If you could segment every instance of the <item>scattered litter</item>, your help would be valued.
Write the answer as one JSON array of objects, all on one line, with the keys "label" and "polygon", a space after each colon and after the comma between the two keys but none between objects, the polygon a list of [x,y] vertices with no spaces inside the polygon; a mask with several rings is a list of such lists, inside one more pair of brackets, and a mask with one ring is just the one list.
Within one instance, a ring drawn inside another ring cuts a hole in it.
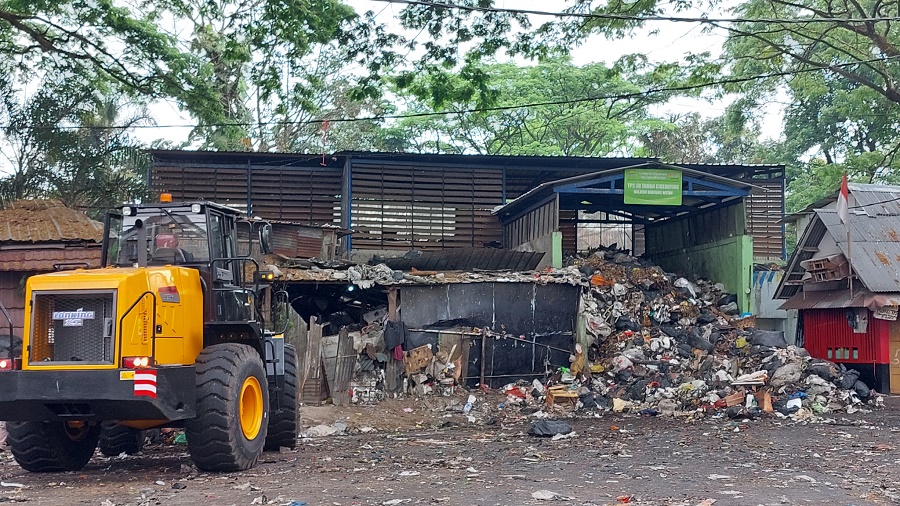
[{"label": "scattered litter", "polygon": [[570,433],[574,430],[568,423],[556,420],[538,420],[532,424],[528,431],[528,434],[538,437],[551,437],[559,435],[565,435]]},{"label": "scattered litter", "polygon": [[342,422],[336,422],[335,424],[329,425],[321,424],[310,428],[302,433],[302,437],[310,438],[323,437],[342,434],[347,429],[347,425]]},{"label": "scattered litter", "polygon": [[540,500],[551,501],[555,500],[566,501],[570,500],[570,498],[555,492],[547,490],[539,490],[532,493],[531,495],[533,499]]},{"label": "scattered litter", "polygon": [[421,473],[417,471],[403,471],[398,475],[403,476],[419,476]]},{"label": "scattered litter", "polygon": [[24,484],[13,482],[0,482],[0,486],[4,487],[15,488],[24,488],[25,486]]}]

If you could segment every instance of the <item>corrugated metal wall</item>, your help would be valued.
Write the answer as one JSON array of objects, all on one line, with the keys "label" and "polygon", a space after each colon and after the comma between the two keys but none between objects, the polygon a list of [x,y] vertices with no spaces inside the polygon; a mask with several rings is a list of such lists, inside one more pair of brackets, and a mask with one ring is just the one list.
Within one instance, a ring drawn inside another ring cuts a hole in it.
[{"label": "corrugated metal wall", "polygon": [[249,165],[245,166],[165,162],[157,161],[152,172],[151,184],[154,192],[170,192],[176,201],[195,200],[206,200],[245,208],[248,198],[247,187],[251,187],[252,214],[266,219],[290,221],[312,225],[339,224],[340,216],[342,167],[297,166],[281,167]]},{"label": "corrugated metal wall", "polygon": [[530,241],[536,240],[557,230],[559,219],[558,198],[552,198],[542,205],[508,223],[503,227],[504,241],[504,248],[513,249]]},{"label": "corrugated metal wall", "polygon": [[[16,335],[22,336],[24,316],[24,284],[27,276],[34,273],[12,272],[0,271],[0,301],[7,309],[10,313],[14,324],[14,331]],[[8,323],[0,313],[0,334],[4,335],[8,333]]]},{"label": "corrugated metal wall", "polygon": [[[615,160],[595,159],[575,159],[570,170],[558,165],[518,167],[515,157],[472,165],[452,157],[444,164],[441,158],[413,155],[396,155],[401,161],[373,160],[379,154],[372,154],[373,159],[350,159],[352,163],[352,222],[343,224],[361,231],[353,237],[353,249],[439,249],[461,247],[480,247],[484,243],[502,239],[500,224],[489,212],[492,208],[516,197],[542,183],[615,166]],[[317,157],[272,155],[263,153],[223,154],[184,151],[184,156],[170,151],[154,157],[151,181],[154,192],[169,191],[176,200],[208,200],[243,207],[248,201],[247,188],[251,187],[252,213],[263,218],[317,225],[328,223],[340,224],[343,186],[344,159],[339,156],[328,159],[326,168],[320,165]],[[782,227],[783,189],[782,168],[771,168],[754,175],[752,167],[687,165],[694,168],[748,181],[769,191],[752,195],[747,200],[748,229],[754,240],[754,256],[758,258],[781,258],[783,251]],[[575,230],[562,215],[563,250],[575,250]],[[247,159],[247,164],[237,163],[244,155]],[[616,163],[639,163],[634,160]]]},{"label": "corrugated metal wall", "polygon": [[745,199],[747,212],[747,227],[753,238],[753,250],[755,258],[764,259],[782,259],[784,254],[784,242],[783,225],[779,222],[783,216],[784,195],[783,190],[783,179],[775,179],[765,180],[753,179],[748,181],[765,189],[764,192],[753,193]]},{"label": "corrugated metal wall", "polygon": [[[886,364],[890,362],[889,337],[890,322],[873,318],[870,311],[866,310],[869,316],[866,334],[854,333],[849,325],[846,309],[812,309],[803,311],[803,324],[804,346],[813,357],[848,363]],[[848,352],[850,358],[841,358]]]},{"label": "corrugated metal wall", "polygon": [[744,206],[738,204],[733,205],[683,217],[646,225],[645,230],[646,251],[651,257],[655,254],[689,248],[733,237],[747,233]]},{"label": "corrugated metal wall", "polygon": [[484,243],[501,240],[501,229],[499,220],[491,214],[492,209],[502,203],[502,171],[498,169],[458,168],[421,168],[383,164],[368,165],[354,162],[352,170],[352,221],[349,227],[354,230],[353,249],[395,250],[482,247]]}]

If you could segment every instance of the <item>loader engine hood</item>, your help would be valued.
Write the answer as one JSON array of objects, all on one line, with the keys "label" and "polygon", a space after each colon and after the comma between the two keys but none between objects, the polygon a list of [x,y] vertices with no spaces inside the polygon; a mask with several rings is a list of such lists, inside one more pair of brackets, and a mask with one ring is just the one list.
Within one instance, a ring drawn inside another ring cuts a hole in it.
[{"label": "loader engine hood", "polygon": [[[182,308],[182,298],[186,294],[200,294],[199,273],[194,269],[172,266],[142,268],[113,268],[68,271],[32,276],[27,283],[27,308],[22,362],[24,370],[58,367],[70,369],[91,368],[116,368],[121,362],[121,357],[135,355],[154,356],[154,336],[164,331],[162,321],[173,322],[172,312]],[[127,354],[123,356],[123,345]]]}]

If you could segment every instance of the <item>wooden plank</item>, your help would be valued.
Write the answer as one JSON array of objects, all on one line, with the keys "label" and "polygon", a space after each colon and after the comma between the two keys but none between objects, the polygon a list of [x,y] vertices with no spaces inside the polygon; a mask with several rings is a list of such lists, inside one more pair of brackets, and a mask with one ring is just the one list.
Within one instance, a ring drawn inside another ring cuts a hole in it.
[{"label": "wooden plank", "polygon": [[331,391],[333,401],[336,406],[346,406],[350,405],[350,387],[358,356],[353,348],[353,339],[349,336],[349,332],[346,327],[341,329],[338,336],[338,350],[335,373],[334,390]]}]

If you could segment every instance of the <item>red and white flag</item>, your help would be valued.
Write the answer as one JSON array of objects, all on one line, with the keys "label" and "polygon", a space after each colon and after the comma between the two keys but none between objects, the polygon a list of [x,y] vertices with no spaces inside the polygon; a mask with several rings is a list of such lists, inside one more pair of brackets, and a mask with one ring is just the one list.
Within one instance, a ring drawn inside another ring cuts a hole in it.
[{"label": "red and white flag", "polygon": [[849,219],[849,194],[847,174],[845,172],[843,176],[841,188],[836,205],[837,213],[841,223],[844,224],[848,223]]},{"label": "red and white flag", "polygon": [[156,399],[157,397],[157,374],[155,370],[136,370],[134,378],[134,396],[147,396]]}]

